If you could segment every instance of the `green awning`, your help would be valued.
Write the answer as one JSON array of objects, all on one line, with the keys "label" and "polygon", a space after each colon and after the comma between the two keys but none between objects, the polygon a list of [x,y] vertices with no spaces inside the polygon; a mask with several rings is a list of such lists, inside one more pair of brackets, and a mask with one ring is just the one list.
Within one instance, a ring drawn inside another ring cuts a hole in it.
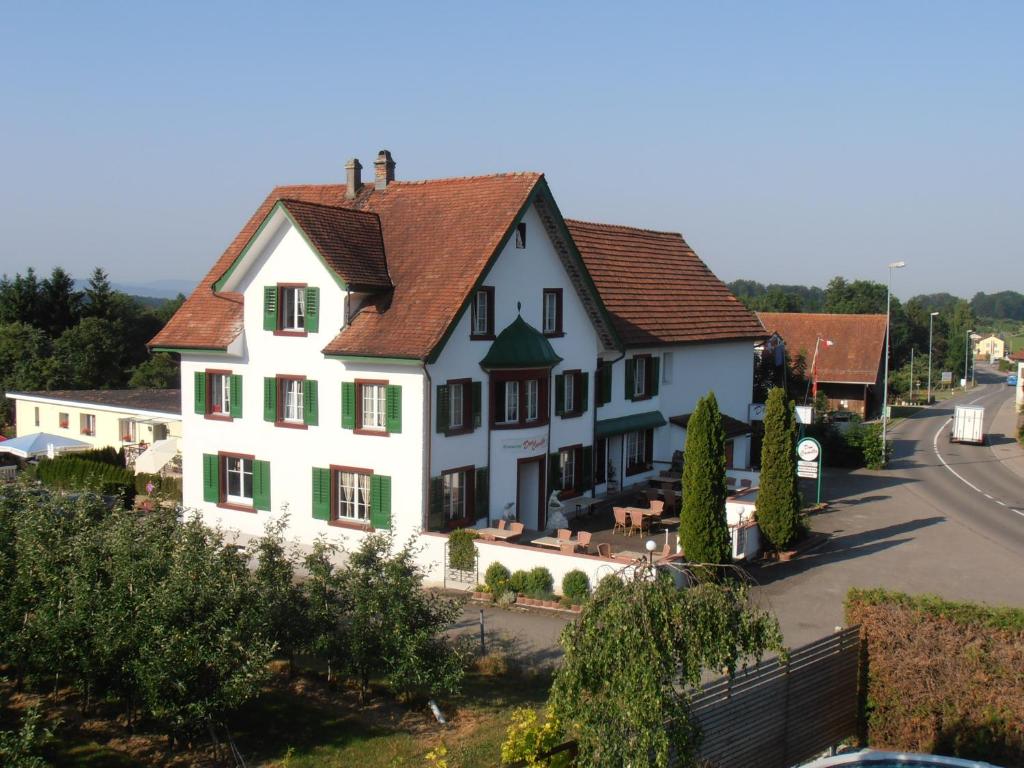
[{"label": "green awning", "polygon": [[539,331],[531,326],[519,316],[512,323],[499,333],[480,364],[484,370],[531,368],[551,368],[563,360],[555,352],[547,338]]},{"label": "green awning", "polygon": [[597,421],[595,435],[599,438],[604,438],[629,432],[645,430],[659,427],[666,424],[666,420],[658,410]]}]

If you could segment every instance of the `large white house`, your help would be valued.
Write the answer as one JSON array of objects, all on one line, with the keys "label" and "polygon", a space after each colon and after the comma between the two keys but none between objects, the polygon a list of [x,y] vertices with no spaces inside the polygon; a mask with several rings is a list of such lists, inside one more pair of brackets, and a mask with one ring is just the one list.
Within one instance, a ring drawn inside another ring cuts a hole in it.
[{"label": "large white house", "polygon": [[566,499],[607,491],[609,481],[629,485],[663,470],[684,444],[686,419],[700,397],[713,389],[731,425],[731,462],[741,468],[749,462],[749,440],[745,426],[752,374],[751,341],[764,336],[763,328],[687,246],[681,235],[562,219],[543,174],[525,173],[407,182],[396,181],[390,152],[377,156],[374,183],[362,184],[359,161],[349,161],[346,184],[275,188],[182,307],[152,343],[153,348],[181,353],[184,501],[211,522],[252,534],[260,534],[268,518],[289,512],[291,534],[309,542],[320,534],[351,540],[372,529],[391,528],[399,534],[445,531],[499,517],[517,517],[530,529],[545,529],[547,500],[553,490]]}]

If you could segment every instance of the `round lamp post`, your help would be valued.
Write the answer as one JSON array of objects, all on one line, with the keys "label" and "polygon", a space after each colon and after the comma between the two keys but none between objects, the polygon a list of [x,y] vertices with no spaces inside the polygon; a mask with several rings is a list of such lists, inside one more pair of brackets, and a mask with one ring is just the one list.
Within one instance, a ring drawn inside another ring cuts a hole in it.
[{"label": "round lamp post", "polygon": [[654,552],[656,548],[656,542],[652,539],[648,539],[645,544],[645,547],[648,553],[649,565],[653,566],[653,560]]}]

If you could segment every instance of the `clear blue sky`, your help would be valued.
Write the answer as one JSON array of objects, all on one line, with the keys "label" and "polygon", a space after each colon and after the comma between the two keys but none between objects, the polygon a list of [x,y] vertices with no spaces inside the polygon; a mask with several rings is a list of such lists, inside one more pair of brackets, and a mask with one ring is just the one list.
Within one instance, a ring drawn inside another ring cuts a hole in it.
[{"label": "clear blue sky", "polygon": [[78,277],[100,263],[120,282],[201,277],[274,183],[342,181],[346,158],[357,155],[370,171],[377,149],[390,148],[403,180],[523,169],[544,171],[566,216],[681,231],[720,277],[823,284],[834,274],[885,280],[887,261],[905,258],[909,267],[897,274],[896,294],[1024,290],[1024,3],[987,1],[614,3],[228,3],[34,2],[0,4],[0,273],[62,265]]}]

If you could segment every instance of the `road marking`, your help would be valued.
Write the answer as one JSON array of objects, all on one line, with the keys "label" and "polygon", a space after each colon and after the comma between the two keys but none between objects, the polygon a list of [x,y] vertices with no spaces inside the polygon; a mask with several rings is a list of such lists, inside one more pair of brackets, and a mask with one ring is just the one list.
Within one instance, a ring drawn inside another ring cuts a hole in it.
[{"label": "road marking", "polygon": [[942,465],[955,476],[971,488],[981,494],[985,494],[982,490],[976,486],[953,469],[942,456],[937,447],[939,434],[949,425],[948,420],[937,430],[933,438],[933,448]]},{"label": "road marking", "polygon": [[987,493],[984,493],[984,496],[990,500],[994,500],[994,497]]},{"label": "road marking", "polygon": [[1012,508],[1011,507],[1011,511],[1012,511],[1023,517],[1024,517],[1024,511]]},{"label": "road marking", "polygon": [[1005,507],[1008,506],[1005,502],[998,500],[996,500],[996,503],[1000,505]]}]

